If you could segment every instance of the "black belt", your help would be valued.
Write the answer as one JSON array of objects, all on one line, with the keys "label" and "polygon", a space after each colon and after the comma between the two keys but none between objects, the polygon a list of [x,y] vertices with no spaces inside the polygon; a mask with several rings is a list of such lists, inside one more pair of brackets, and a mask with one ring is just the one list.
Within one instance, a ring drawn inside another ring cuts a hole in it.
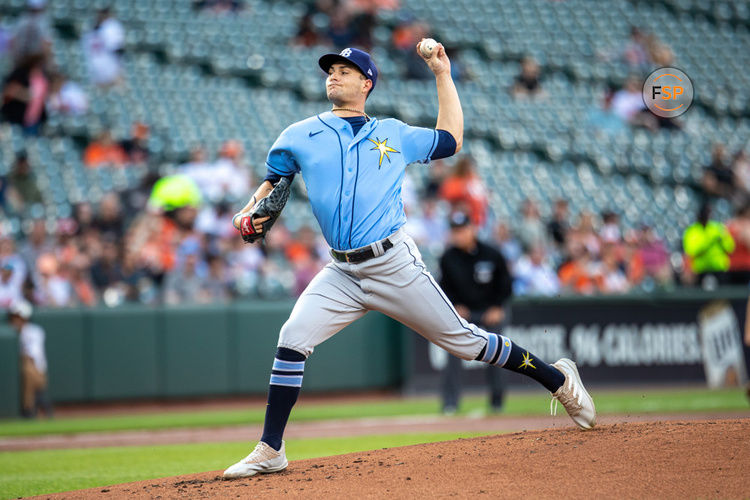
[{"label": "black belt", "polygon": [[[340,252],[331,248],[330,253],[334,259],[340,262],[357,263],[364,262],[376,256],[371,247],[366,247],[362,249],[346,252]],[[388,239],[384,239],[382,243],[383,251],[385,252],[394,246],[392,242]]]}]

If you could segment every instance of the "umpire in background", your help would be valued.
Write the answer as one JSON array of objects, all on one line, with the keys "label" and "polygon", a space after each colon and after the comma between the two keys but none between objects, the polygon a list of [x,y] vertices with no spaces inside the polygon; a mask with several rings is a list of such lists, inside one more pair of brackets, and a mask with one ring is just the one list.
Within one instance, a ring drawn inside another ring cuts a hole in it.
[{"label": "umpire in background", "polygon": [[[512,280],[506,263],[501,252],[477,239],[477,229],[466,214],[462,212],[455,212],[450,215],[451,244],[440,258],[441,286],[455,307],[456,311],[465,319],[491,331],[497,331],[506,318],[505,304],[512,295]],[[442,393],[444,414],[454,414],[458,407],[461,385],[461,359],[450,355],[443,373]],[[504,384],[501,378],[501,370],[489,365],[486,372],[491,392],[491,407],[493,412],[499,412],[502,408],[504,397]]]}]

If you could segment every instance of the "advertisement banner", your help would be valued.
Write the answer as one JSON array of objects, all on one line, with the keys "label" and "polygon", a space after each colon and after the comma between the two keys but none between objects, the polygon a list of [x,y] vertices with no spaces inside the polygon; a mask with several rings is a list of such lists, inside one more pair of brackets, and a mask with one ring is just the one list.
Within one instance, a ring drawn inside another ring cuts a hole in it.
[{"label": "advertisement banner", "polygon": [[[713,387],[746,381],[747,373],[743,352],[740,325],[744,325],[746,298],[718,300],[709,296],[690,298],[634,299],[516,300],[512,306],[512,321],[501,333],[549,363],[564,356],[575,360],[586,383],[616,385],[649,383],[682,384],[708,383]],[[411,372],[407,382],[407,391],[436,390],[440,383],[440,372],[449,354],[413,333],[411,355]],[[463,386],[468,387],[485,385],[484,363],[464,361]],[[506,370],[508,384],[535,386],[536,382]]]}]

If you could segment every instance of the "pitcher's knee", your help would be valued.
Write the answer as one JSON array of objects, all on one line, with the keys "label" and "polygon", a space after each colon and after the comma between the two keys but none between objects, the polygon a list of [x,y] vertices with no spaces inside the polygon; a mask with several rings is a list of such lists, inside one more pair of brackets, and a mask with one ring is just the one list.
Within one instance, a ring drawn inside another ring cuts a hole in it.
[{"label": "pitcher's knee", "polygon": [[283,324],[281,329],[277,346],[279,348],[286,348],[297,352],[306,358],[314,351],[314,345],[311,345],[306,331],[302,325],[295,325],[295,322],[289,320]]}]

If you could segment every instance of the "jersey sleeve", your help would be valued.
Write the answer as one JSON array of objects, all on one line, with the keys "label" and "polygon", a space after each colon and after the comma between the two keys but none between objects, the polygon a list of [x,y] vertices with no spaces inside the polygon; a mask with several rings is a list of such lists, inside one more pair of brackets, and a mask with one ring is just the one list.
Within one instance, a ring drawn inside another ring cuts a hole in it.
[{"label": "jersey sleeve", "polygon": [[270,149],[266,161],[266,166],[269,172],[281,176],[288,177],[300,172],[299,166],[294,156],[292,145],[293,144],[292,133],[288,127],[279,136]]},{"label": "jersey sleeve", "polygon": [[402,153],[407,164],[415,162],[424,163],[429,163],[438,143],[438,132],[434,129],[410,126],[401,122],[400,136],[401,140]]}]

